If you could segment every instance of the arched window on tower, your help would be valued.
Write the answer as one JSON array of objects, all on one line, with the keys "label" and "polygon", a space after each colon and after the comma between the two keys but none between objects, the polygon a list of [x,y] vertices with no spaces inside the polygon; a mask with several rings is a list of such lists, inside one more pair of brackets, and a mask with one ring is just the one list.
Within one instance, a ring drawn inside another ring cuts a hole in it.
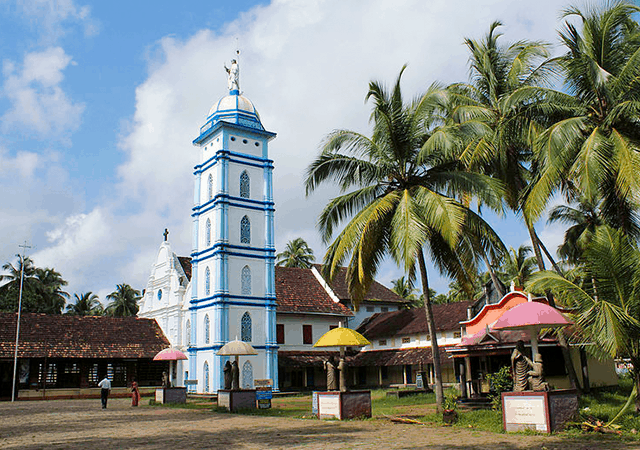
[{"label": "arched window on tower", "polygon": [[204,336],[205,344],[209,344],[210,342],[210,322],[208,314],[206,314],[204,320]]},{"label": "arched window on tower", "polygon": [[252,291],[251,286],[251,271],[249,266],[243,266],[241,274],[241,291],[242,295],[251,295]]},{"label": "arched window on tower", "polygon": [[206,267],[205,272],[205,295],[210,295],[210,271],[209,267]]},{"label": "arched window on tower", "polygon": [[240,242],[244,244],[250,244],[250,233],[251,235],[250,229],[251,227],[249,218],[245,215],[242,219],[241,221],[240,228]]},{"label": "arched window on tower", "polygon": [[208,200],[211,200],[213,197],[213,179],[212,174],[209,174],[208,179]]},{"label": "arched window on tower", "polygon": [[242,373],[242,389],[253,389],[254,385],[252,364],[248,360],[243,364]]},{"label": "arched window on tower", "polygon": [[250,314],[246,311],[241,318],[241,340],[245,342],[251,342],[252,338],[252,322]]},{"label": "arched window on tower", "polygon": [[241,199],[242,198],[250,198],[250,179],[248,174],[246,170],[241,173],[240,178],[240,188],[239,190]]},{"label": "arched window on tower", "polygon": [[209,392],[209,366],[207,361],[205,361],[204,364],[203,368],[204,388],[204,392]]},{"label": "arched window on tower", "polygon": [[211,244],[211,223],[210,219],[207,219],[206,222],[205,238],[206,242],[206,246],[209,247]]},{"label": "arched window on tower", "polygon": [[188,320],[186,321],[185,332],[185,341],[187,346],[190,346],[191,344],[191,324],[190,320]]}]

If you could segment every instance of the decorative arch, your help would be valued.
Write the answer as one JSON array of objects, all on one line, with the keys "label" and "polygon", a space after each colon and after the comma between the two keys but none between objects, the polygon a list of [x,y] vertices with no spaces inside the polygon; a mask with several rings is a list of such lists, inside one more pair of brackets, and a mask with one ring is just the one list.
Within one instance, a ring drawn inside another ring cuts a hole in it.
[{"label": "decorative arch", "polygon": [[205,270],[205,295],[210,295],[210,271],[209,267],[206,267]]},{"label": "decorative arch", "polygon": [[243,198],[250,198],[250,179],[248,174],[246,170],[245,170],[241,173],[240,178],[240,183],[239,187],[240,197]]},{"label": "decorative arch", "polygon": [[241,220],[240,229],[240,242],[244,244],[250,244],[251,238],[250,239],[251,231],[251,226],[249,218],[245,215]]},{"label": "decorative arch", "polygon": [[241,319],[241,340],[245,342],[252,342],[252,320],[249,312],[245,312]]},{"label": "decorative arch", "polygon": [[206,314],[204,320],[204,336],[205,344],[209,344],[210,342],[210,320],[208,314]]},{"label": "decorative arch", "polygon": [[207,218],[206,222],[205,233],[205,237],[206,245],[208,248],[211,244],[211,222],[209,218]]},{"label": "decorative arch", "polygon": [[254,380],[253,379],[253,370],[252,365],[250,361],[246,361],[243,365],[242,372],[242,389],[253,389]]},{"label": "decorative arch", "polygon": [[190,346],[191,344],[191,324],[190,320],[188,320],[186,321],[185,332],[186,336],[185,337],[185,341],[187,346]]},{"label": "decorative arch", "polygon": [[205,361],[203,367],[204,388],[205,393],[209,392],[209,366],[207,361]]},{"label": "decorative arch", "polygon": [[241,275],[241,291],[242,295],[251,295],[252,291],[251,284],[251,271],[248,265],[246,265],[242,268]]},{"label": "decorative arch", "polygon": [[208,179],[208,200],[212,200],[213,198],[213,179],[212,174],[209,174]]}]

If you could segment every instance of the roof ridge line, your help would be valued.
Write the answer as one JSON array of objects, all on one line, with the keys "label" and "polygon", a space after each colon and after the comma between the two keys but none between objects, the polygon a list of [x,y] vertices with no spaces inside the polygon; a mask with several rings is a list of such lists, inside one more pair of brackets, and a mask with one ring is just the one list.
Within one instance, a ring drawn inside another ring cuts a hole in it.
[{"label": "roof ridge line", "polygon": [[311,271],[314,276],[325,290],[330,297],[334,302],[335,303],[340,303],[340,300],[334,292],[326,281],[318,271],[313,264],[311,267]]}]

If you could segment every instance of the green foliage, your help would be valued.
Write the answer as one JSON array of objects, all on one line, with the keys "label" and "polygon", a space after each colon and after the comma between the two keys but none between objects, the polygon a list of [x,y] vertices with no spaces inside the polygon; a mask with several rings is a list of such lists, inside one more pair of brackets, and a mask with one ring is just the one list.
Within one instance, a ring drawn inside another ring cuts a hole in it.
[{"label": "green foliage", "polygon": [[[57,314],[61,313],[69,294],[61,289],[68,284],[58,272],[50,268],[37,268],[29,257],[24,258],[24,270],[22,300],[22,312]],[[20,255],[16,255],[19,260],[16,266],[7,261],[2,268],[9,273],[0,277],[0,281],[6,281],[4,285],[0,286],[0,311],[7,312],[16,312],[18,309],[20,289],[20,282],[22,274],[22,261]]]},{"label": "green foliage", "polygon": [[140,292],[132,288],[130,285],[124,283],[117,285],[117,290],[106,296],[112,302],[106,307],[105,311],[108,316],[115,317],[120,317],[135,316],[137,313],[139,308],[137,303],[140,298]]},{"label": "green foliage", "polygon": [[288,242],[284,251],[276,255],[277,261],[276,265],[287,267],[310,268],[315,259],[313,251],[308,245],[306,241],[300,237]]},{"label": "green foliage", "polygon": [[78,293],[74,294],[75,300],[75,304],[68,304],[66,314],[72,315],[89,316],[100,316],[104,314],[104,310],[102,305],[99,301],[97,295],[89,291],[89,292],[78,295]]},{"label": "green foliage", "polygon": [[453,388],[449,388],[445,393],[442,406],[444,410],[457,410],[457,401],[459,397],[459,392]]},{"label": "green foliage", "polygon": [[487,375],[487,379],[490,384],[490,396],[492,400],[492,409],[499,410],[502,408],[501,397],[501,392],[509,392],[513,390],[513,379],[511,374],[511,370],[509,366],[502,366],[497,372]]}]

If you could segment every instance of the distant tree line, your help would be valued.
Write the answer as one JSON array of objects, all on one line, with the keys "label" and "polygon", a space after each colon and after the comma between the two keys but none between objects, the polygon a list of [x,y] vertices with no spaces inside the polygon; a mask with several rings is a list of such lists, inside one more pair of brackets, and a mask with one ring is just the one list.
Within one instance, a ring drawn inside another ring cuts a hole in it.
[{"label": "distant tree line", "polygon": [[[84,316],[105,316],[118,317],[135,316],[138,311],[138,301],[141,297],[139,291],[124,283],[118,284],[115,291],[105,297],[109,302],[105,308],[97,296],[90,291],[85,293],[74,293],[74,303],[66,304],[71,295],[62,289],[69,283],[63,279],[61,274],[52,268],[37,268],[29,257],[23,258],[17,254],[18,260],[15,265],[10,262],[5,263],[2,267],[6,273],[0,276],[0,307],[0,312],[18,312],[21,276],[23,276],[22,307],[23,312],[54,314],[62,314],[66,308],[65,314]],[[22,273],[24,264],[24,275]]]}]

